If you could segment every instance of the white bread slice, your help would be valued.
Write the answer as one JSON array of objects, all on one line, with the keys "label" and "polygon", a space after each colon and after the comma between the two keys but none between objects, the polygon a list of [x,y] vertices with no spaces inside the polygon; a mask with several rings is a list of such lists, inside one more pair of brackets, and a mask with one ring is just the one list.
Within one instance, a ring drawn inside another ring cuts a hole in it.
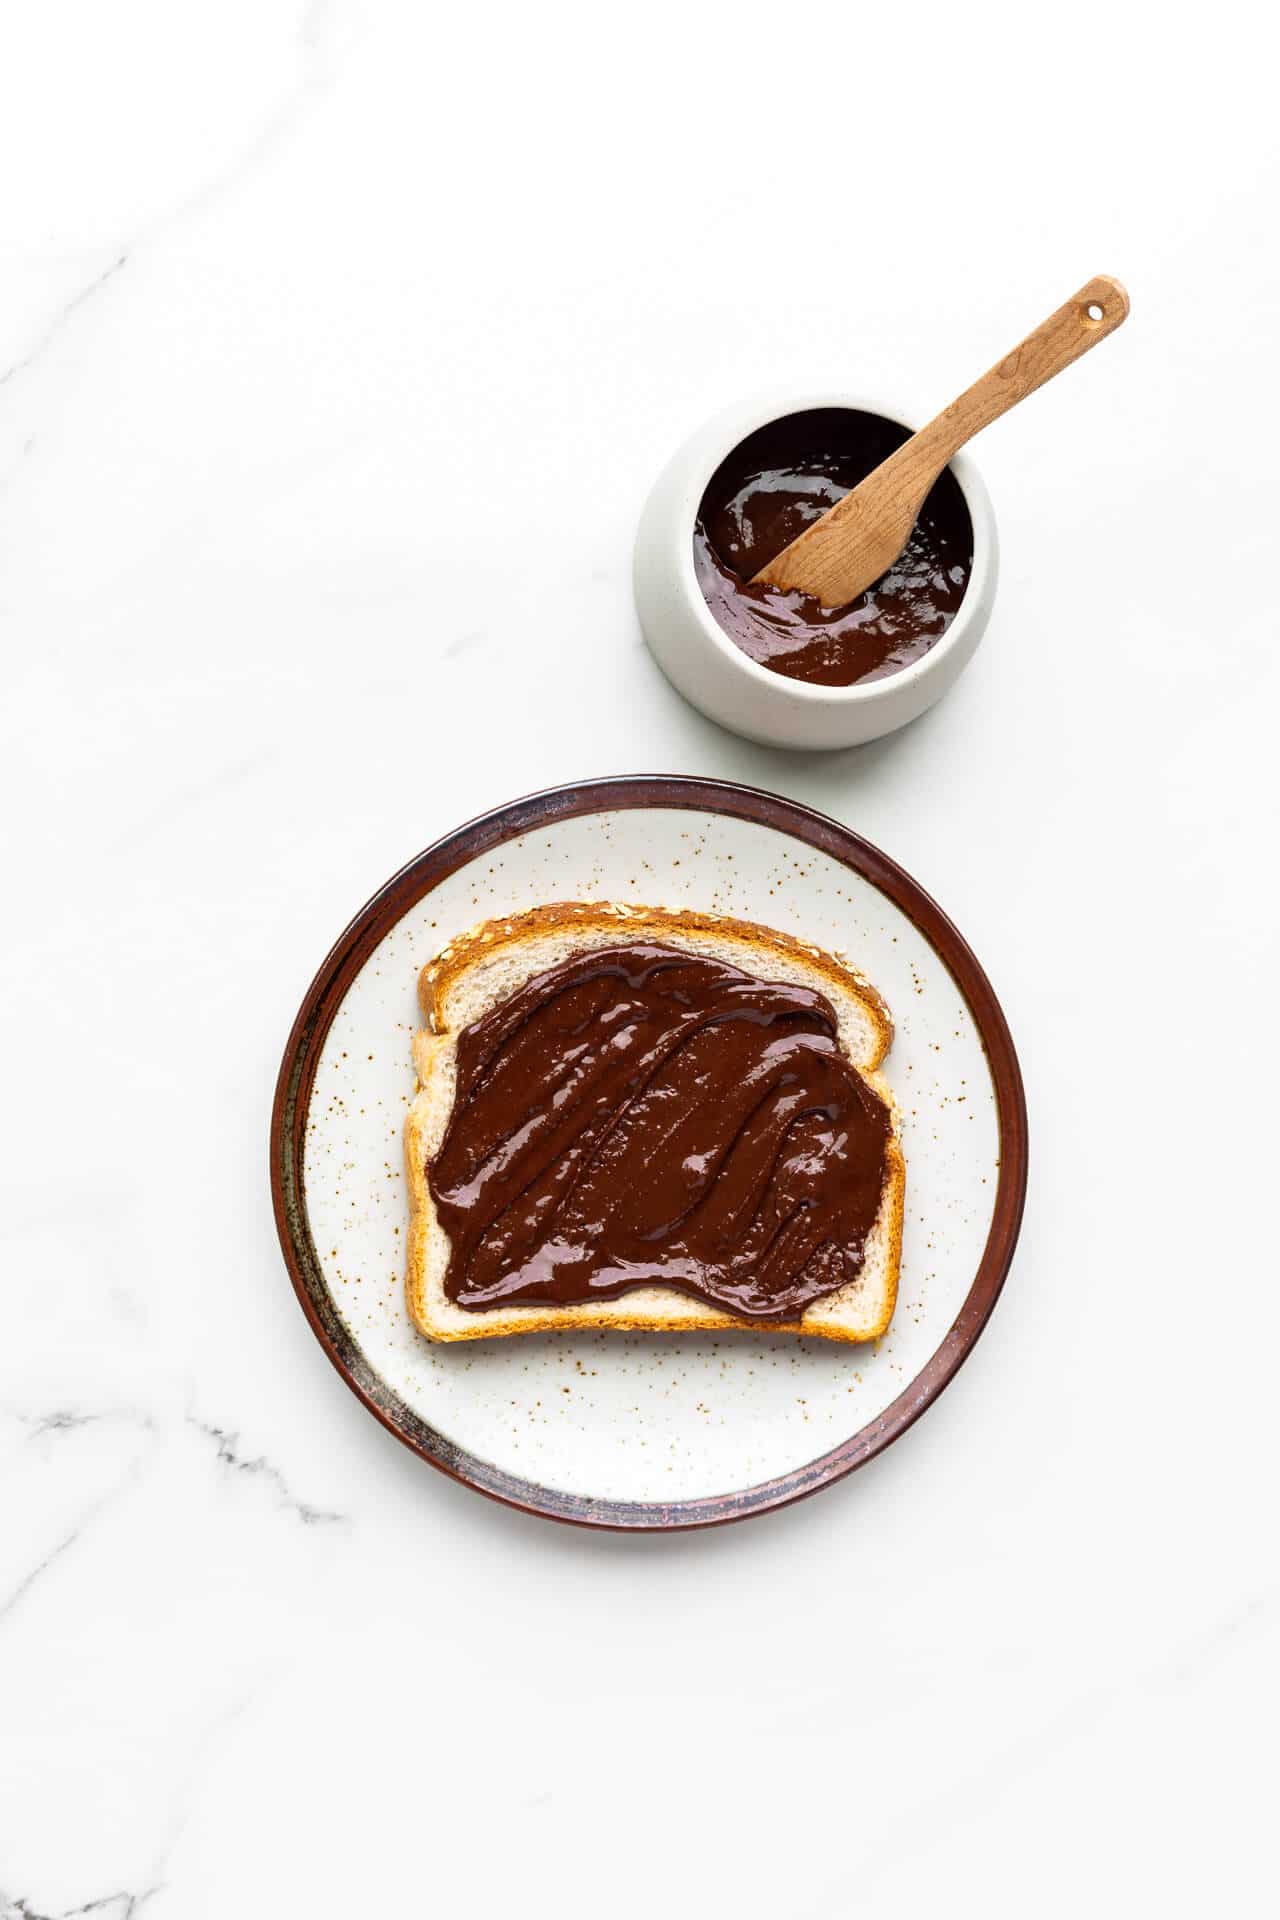
[{"label": "white bread slice", "polygon": [[[905,1179],[897,1104],[878,1070],[892,1041],[893,1027],[883,1000],[867,981],[832,955],[759,925],[706,913],[620,905],[555,903],[507,919],[487,921],[455,939],[420,973],[419,996],[427,1027],[413,1038],[419,1088],[406,1120],[406,1155],[411,1208],[407,1286],[408,1309],[419,1330],[437,1342],[552,1330],[712,1331],[730,1329],[819,1336],[847,1342],[870,1341],[885,1332],[894,1311],[899,1267]],[[880,1211],[867,1240],[859,1278],[808,1306],[798,1319],[780,1323],[749,1319],[716,1309],[673,1288],[645,1284],[612,1299],[568,1305],[504,1305],[478,1311],[458,1307],[443,1289],[451,1246],[436,1217],[425,1168],[443,1141],[455,1095],[457,1037],[460,1031],[505,1000],[534,976],[585,950],[646,939],[720,959],[761,980],[795,982],[826,994],[837,1015],[839,1044],[890,1110],[891,1127]]]}]

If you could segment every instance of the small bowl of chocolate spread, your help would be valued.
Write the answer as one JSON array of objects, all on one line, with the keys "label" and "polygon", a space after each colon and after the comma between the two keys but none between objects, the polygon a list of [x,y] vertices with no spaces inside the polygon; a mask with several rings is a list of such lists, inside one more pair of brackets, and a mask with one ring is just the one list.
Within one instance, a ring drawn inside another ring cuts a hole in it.
[{"label": "small bowl of chocolate spread", "polygon": [[661,475],[643,511],[635,550],[634,581],[638,613],[648,645],[674,686],[708,717],[749,738],[778,746],[829,749],[872,740],[915,719],[947,691],[972,656],[988,621],[997,581],[998,554],[994,516],[986,490],[968,455],[954,457],[927,497],[904,552],[887,573],[847,607],[829,607],[806,594],[753,583],[753,576],[909,437],[912,430],[898,413],[847,395],[758,402],[720,415],[688,440]]}]

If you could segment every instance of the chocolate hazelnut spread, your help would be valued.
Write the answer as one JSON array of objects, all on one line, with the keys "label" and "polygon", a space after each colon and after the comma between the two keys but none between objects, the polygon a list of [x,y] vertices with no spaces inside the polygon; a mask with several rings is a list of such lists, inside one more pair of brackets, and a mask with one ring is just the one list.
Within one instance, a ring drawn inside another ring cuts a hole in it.
[{"label": "chocolate hazelnut spread", "polygon": [[927,497],[906,549],[891,569],[851,604],[832,609],[804,593],[751,584],[753,575],[908,439],[909,430],[878,416],[847,409],[817,409],[781,418],[749,436],[726,457],[705,488],[694,531],[694,562],[698,583],[714,617],[732,641],[761,665],[788,677],[833,687],[883,677],[919,659],[942,636],[957,612],[973,566],[973,530],[960,486],[949,470],[943,472]]},{"label": "chocolate hazelnut spread", "polygon": [[427,1172],[436,1211],[452,1247],[444,1290],[462,1308],[601,1300],[649,1282],[676,1288],[718,1308],[763,1321],[789,1318],[857,1276],[882,1199],[890,1114],[838,1045],[836,1013],[824,995],[796,984],[762,981],[718,960],[641,940],[576,955],[534,978],[459,1034],[454,1103],[446,1135]]}]

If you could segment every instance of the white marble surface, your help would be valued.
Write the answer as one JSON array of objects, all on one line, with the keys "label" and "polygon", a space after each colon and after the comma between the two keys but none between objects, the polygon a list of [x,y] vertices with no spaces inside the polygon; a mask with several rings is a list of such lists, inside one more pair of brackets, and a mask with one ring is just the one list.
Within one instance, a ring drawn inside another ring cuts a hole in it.
[{"label": "white marble surface", "polygon": [[[372,1],[52,4],[14,10],[0,61],[0,594],[5,862],[0,1601],[0,1914],[7,1920],[414,1913],[858,1915],[1263,1912],[1272,1900],[1280,1571],[1275,1525],[1276,646],[1272,347],[1280,324],[1271,67],[1238,0],[1185,24],[1124,3],[1072,24],[1013,5],[892,11],[427,9]],[[333,1374],[295,1306],[273,1238],[264,1149],[273,1072],[298,998],[331,937],[392,868],[455,821],[521,791],[586,773],[708,772],[774,786],[850,822],[909,866],[970,934],[1006,1003],[1029,1081],[1034,1175],[1021,1253],[993,1325],[946,1398],[888,1456],[801,1508],[702,1538],[595,1539],[508,1514],[431,1474],[377,1427]],[[916,388],[927,410],[1096,269],[1130,283],[1129,327],[979,449],[1003,533],[1004,577],[989,638],[955,694],[901,738],[816,762],[738,744],[679,704],[640,646],[628,595],[629,538],[652,472],[700,415],[780,378]],[[822,44],[822,73],[782,138],[772,120],[779,25]]]}]

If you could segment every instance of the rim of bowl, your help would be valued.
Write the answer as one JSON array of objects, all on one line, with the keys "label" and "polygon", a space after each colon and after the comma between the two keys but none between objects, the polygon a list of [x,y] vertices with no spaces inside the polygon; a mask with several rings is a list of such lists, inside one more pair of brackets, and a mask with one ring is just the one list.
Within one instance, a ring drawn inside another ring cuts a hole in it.
[{"label": "rim of bowl", "polygon": [[824,389],[813,395],[776,394],[721,412],[703,430],[709,445],[714,428],[724,425],[713,444],[719,449],[698,464],[693,481],[681,499],[681,517],[689,529],[678,556],[678,580],[700,628],[723,657],[770,697],[834,707],[870,703],[926,677],[942,665],[987,597],[996,551],[994,512],[986,486],[971,458],[962,450],[947,464],[962,492],[971,523],[974,545],[972,569],[957,614],[939,640],[915,662],[878,678],[832,687],[799,680],[769,670],[736,645],[717,622],[698,585],[693,558],[693,525],[707,484],[719,465],[740,442],[763,426],[796,413],[827,409],[869,413],[915,433],[911,410],[843,390]]}]

